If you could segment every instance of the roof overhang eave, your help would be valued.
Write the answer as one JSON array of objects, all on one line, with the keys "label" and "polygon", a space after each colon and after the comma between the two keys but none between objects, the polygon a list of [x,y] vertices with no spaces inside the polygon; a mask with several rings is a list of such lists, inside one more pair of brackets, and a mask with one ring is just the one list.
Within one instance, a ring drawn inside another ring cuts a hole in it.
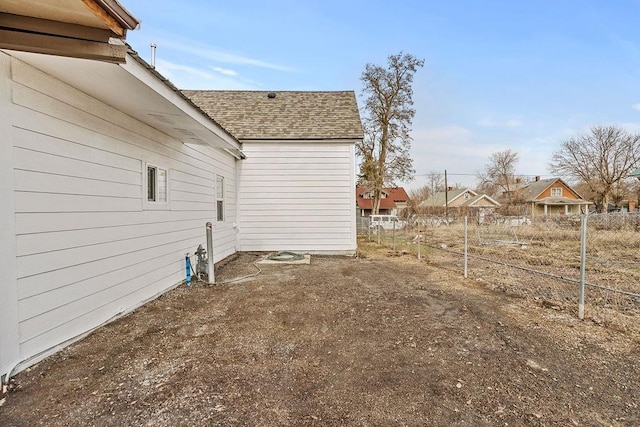
[{"label": "roof overhang eave", "polygon": [[116,0],[83,0],[86,4],[92,1],[95,3],[121,25],[124,29],[131,30],[137,30],[140,26],[140,21],[134,16],[121,4]]},{"label": "roof overhang eave", "polygon": [[238,159],[244,158],[240,142],[192,103],[166,79],[154,70],[129,49],[126,54],[126,63],[116,64],[64,56],[55,56],[19,51],[5,51],[11,56],[61,81],[91,97],[185,144],[207,145],[226,152]]},{"label": "roof overhang eave", "polygon": [[594,203],[589,201],[584,200],[570,199],[556,199],[546,198],[544,199],[531,201],[535,204],[538,205],[587,205]]},{"label": "roof overhang eave", "polygon": [[191,143],[200,144],[204,143],[215,148],[221,148],[238,159],[242,159],[246,158],[245,154],[242,152],[240,142],[213,119],[198,107],[168,80],[163,76],[153,67],[145,61],[135,52],[130,50],[128,54],[126,63],[119,65],[125,70],[142,82],[150,87],[158,94],[167,101],[170,102],[211,134],[224,143],[222,147],[218,144],[214,143],[209,138],[190,141]]}]

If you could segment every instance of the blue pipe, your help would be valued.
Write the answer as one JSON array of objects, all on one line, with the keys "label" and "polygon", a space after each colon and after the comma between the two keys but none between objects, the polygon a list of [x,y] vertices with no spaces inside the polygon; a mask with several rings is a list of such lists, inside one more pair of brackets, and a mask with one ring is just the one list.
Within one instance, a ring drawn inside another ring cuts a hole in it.
[{"label": "blue pipe", "polygon": [[186,282],[187,286],[191,286],[191,262],[188,253],[185,256],[186,277]]}]

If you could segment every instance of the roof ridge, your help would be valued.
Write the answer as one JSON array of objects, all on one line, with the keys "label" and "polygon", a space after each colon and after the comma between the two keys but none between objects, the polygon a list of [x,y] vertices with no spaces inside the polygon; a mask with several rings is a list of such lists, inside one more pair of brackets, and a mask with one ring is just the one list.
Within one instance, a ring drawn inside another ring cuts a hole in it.
[{"label": "roof ridge", "polygon": [[276,89],[270,90],[240,90],[218,89],[183,89],[182,92],[216,92],[223,93],[221,92],[230,93],[267,93],[271,92],[280,93],[341,93],[355,93],[355,90],[280,90]]}]

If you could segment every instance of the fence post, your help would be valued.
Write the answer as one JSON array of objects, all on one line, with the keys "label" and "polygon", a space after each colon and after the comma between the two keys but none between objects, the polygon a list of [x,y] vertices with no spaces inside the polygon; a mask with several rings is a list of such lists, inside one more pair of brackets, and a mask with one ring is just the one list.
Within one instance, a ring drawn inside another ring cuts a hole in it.
[{"label": "fence post", "polygon": [[468,278],[468,216],[465,216],[464,219],[464,278]]},{"label": "fence post", "polygon": [[377,244],[380,245],[381,243],[381,225],[378,225],[377,228]]},{"label": "fence post", "polygon": [[587,227],[587,218],[588,218],[586,214],[581,214],[581,249],[580,280],[579,304],[578,309],[578,317],[581,321],[584,317],[584,308],[585,292],[586,270],[586,249]]},{"label": "fence post", "polygon": [[422,234],[422,230],[419,229],[418,232],[418,260],[421,260],[421,244]]},{"label": "fence post", "polygon": [[396,222],[398,221],[393,221],[393,226],[392,243],[392,251],[396,252],[394,251],[396,250],[395,246],[396,240],[395,242],[396,236]]}]

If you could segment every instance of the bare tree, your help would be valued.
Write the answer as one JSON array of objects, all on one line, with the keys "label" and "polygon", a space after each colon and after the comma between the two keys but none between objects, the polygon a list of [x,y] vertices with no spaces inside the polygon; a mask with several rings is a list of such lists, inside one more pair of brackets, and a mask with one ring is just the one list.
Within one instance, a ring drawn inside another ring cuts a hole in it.
[{"label": "bare tree", "polygon": [[513,200],[513,186],[516,181],[515,172],[515,168],[519,160],[518,153],[509,149],[503,151],[492,153],[488,162],[482,171],[478,174],[479,186],[483,191],[490,194],[494,194],[501,190],[507,197],[508,204],[511,204]]},{"label": "bare tree", "polygon": [[549,171],[556,173],[583,184],[590,194],[594,195],[596,204],[600,210],[606,209],[609,201],[617,198],[621,183],[636,166],[640,158],[640,135],[630,133],[622,128],[614,126],[593,126],[588,133],[563,141],[559,150],[553,153]]},{"label": "bare tree", "polygon": [[429,198],[431,191],[429,185],[425,185],[421,187],[407,191],[411,202],[411,206],[417,207],[420,203]]},{"label": "bare tree", "polygon": [[445,190],[444,175],[438,172],[430,172],[427,176],[427,184],[429,187],[431,193],[429,194],[431,195]]},{"label": "bare tree", "polygon": [[438,172],[431,172],[426,175],[426,183],[422,187],[414,189],[409,191],[409,195],[412,203],[415,206],[426,200],[434,194],[441,191],[444,191],[444,181],[443,174]]},{"label": "bare tree", "polygon": [[363,85],[362,95],[364,99],[364,118],[363,122],[365,133],[364,140],[356,146],[356,152],[361,161],[359,178],[360,184],[368,188],[373,194],[372,212],[376,215],[379,211],[381,194],[384,186],[393,186],[397,180],[410,180],[414,175],[413,162],[409,153],[412,139],[410,135],[411,126],[415,111],[413,107],[413,77],[418,68],[424,66],[424,60],[420,60],[411,55],[401,53],[389,56],[386,68],[372,64],[367,64],[361,78]]}]

